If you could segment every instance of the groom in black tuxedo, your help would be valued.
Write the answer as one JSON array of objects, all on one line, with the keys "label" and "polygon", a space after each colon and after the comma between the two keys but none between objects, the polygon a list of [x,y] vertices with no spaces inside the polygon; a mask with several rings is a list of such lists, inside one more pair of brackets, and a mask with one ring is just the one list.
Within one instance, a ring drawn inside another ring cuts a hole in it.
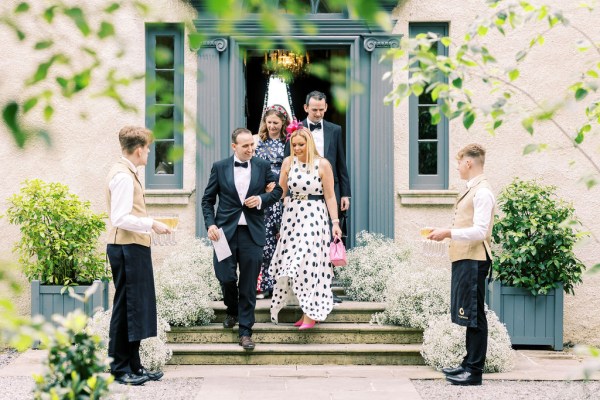
[{"label": "groom in black tuxedo", "polygon": [[[239,344],[246,350],[253,350],[255,346],[252,336],[252,328],[255,322],[256,284],[260,269],[266,237],[264,219],[264,210],[281,198],[282,192],[275,175],[271,172],[270,163],[257,157],[253,157],[255,144],[252,133],[247,128],[237,128],[232,135],[232,147],[235,155],[213,163],[210,177],[202,199],[202,207],[205,224],[208,228],[208,238],[213,241],[220,239],[218,229],[222,228],[233,255],[220,261],[214,255],[214,267],[216,276],[221,284],[225,304],[227,308],[227,316],[222,325],[226,328],[233,328],[239,320]],[[266,193],[265,189],[272,182],[276,183],[271,193]],[[217,212],[215,217],[214,205],[219,197]],[[239,283],[237,272],[239,263]]]}]

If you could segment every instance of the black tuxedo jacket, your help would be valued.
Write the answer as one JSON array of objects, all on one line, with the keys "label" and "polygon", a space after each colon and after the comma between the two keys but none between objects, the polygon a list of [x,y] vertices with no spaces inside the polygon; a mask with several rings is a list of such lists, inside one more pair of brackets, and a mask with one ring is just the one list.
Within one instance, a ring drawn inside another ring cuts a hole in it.
[{"label": "black tuxedo jacket", "polygon": [[[264,212],[266,208],[280,200],[282,193],[282,189],[278,184],[276,175],[272,172],[268,161],[253,156],[250,161],[251,169],[251,179],[246,197],[258,195],[262,199],[261,209],[246,207],[240,200],[234,181],[234,156],[215,162],[212,167],[210,177],[201,202],[206,229],[212,225],[222,228],[228,241],[232,239],[243,210],[250,233],[255,244],[261,247],[265,245],[266,232],[265,234]],[[265,193],[265,186],[271,182],[275,182],[276,186],[271,193]],[[216,215],[214,208],[218,196],[219,200]]]},{"label": "black tuxedo jacket", "polygon": [[[343,144],[341,126],[322,119],[324,139],[324,156],[330,163],[332,167],[334,178],[334,188],[339,207],[341,197],[351,197],[350,184]],[[285,146],[284,155],[289,157],[290,153],[290,144],[288,140]],[[308,127],[308,121],[306,118],[302,123],[306,127]]]}]

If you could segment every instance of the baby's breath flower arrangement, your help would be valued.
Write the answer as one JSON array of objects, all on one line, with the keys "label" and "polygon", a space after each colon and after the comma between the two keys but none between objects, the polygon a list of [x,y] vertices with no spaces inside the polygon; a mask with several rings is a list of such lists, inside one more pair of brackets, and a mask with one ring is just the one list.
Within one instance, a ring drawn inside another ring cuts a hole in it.
[{"label": "baby's breath flower arrangement", "polygon": [[362,231],[356,235],[356,247],[348,251],[348,265],[342,268],[336,268],[336,273],[342,284],[346,289],[346,294],[352,299],[358,301],[383,301],[386,285],[391,276],[398,274],[411,255],[411,249],[406,245],[396,243],[392,240],[381,235]]},{"label": "baby's breath flower arrangement", "polygon": [[429,268],[420,269],[410,268],[404,273],[391,276],[384,294],[386,301],[385,311],[374,315],[374,320],[381,324],[388,324],[425,329],[431,317],[446,314],[450,308],[450,272],[445,268]]},{"label": "baby's breath flower arrangement", "polygon": [[[142,340],[140,347],[140,358],[143,366],[149,370],[162,370],[164,366],[172,357],[172,352],[167,346],[167,332],[170,331],[170,325],[163,319],[158,316],[157,325],[158,336]],[[90,334],[98,335],[102,340],[99,349],[106,358],[108,352],[109,332],[112,310],[97,312],[92,318],[88,320],[86,331]]]},{"label": "baby's breath flower arrangement", "polygon": [[163,264],[155,270],[156,295],[157,299],[157,313],[171,325],[176,326],[206,325],[215,317],[209,301],[221,298],[220,286],[215,276],[213,268],[213,249],[205,240],[192,238],[180,241],[171,254],[165,258]]},{"label": "baby's breath flower arrangement", "polygon": [[[438,370],[444,367],[454,367],[460,365],[465,354],[465,327],[452,323],[449,313],[431,318],[423,336],[423,343],[421,353],[426,363]],[[510,339],[506,328],[499,320],[495,313],[486,307],[486,315],[488,323],[488,346],[484,372],[486,373],[510,371],[514,366],[515,353],[512,349]]]}]

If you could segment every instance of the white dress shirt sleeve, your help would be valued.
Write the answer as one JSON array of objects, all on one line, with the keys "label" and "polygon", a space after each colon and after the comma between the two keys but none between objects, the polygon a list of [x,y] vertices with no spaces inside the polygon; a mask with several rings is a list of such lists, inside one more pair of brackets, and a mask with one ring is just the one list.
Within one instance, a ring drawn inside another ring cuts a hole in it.
[{"label": "white dress shirt sleeve", "polygon": [[117,173],[109,183],[109,189],[111,192],[111,221],[112,225],[118,228],[138,233],[150,234],[152,229],[153,219],[146,217],[138,217],[131,214],[133,207],[133,203],[134,183],[132,177],[125,173]]},{"label": "white dress shirt sleeve", "polygon": [[475,195],[473,199],[474,208],[473,227],[451,229],[451,236],[452,240],[463,241],[479,241],[484,240],[491,222],[493,208],[495,203],[495,199],[493,193],[487,188],[480,188]]}]

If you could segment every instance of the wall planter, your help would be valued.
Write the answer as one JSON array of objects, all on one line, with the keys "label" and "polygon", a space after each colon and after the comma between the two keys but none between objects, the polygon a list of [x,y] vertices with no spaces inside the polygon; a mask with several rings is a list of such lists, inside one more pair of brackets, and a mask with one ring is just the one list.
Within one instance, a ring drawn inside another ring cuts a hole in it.
[{"label": "wall planter", "polygon": [[499,318],[506,326],[513,345],[548,345],[557,351],[563,350],[563,305],[564,293],[562,284],[557,288],[549,291],[547,295],[532,295],[530,291],[526,289],[502,285],[497,279],[488,283],[486,293],[486,300],[489,307],[497,314]]},{"label": "wall planter", "polygon": [[[38,279],[31,281],[31,312],[32,316],[42,315],[47,321],[51,321],[51,315],[56,314],[66,315],[70,312],[79,309],[83,310],[85,314],[91,317],[98,308],[104,310],[108,310],[108,300],[109,282],[105,281],[95,280],[92,286],[97,284],[97,289],[88,300],[85,304],[78,299],[72,297],[66,292],[61,295],[62,285],[42,285]],[[80,285],[72,287],[76,294],[83,295],[90,285]]]}]

